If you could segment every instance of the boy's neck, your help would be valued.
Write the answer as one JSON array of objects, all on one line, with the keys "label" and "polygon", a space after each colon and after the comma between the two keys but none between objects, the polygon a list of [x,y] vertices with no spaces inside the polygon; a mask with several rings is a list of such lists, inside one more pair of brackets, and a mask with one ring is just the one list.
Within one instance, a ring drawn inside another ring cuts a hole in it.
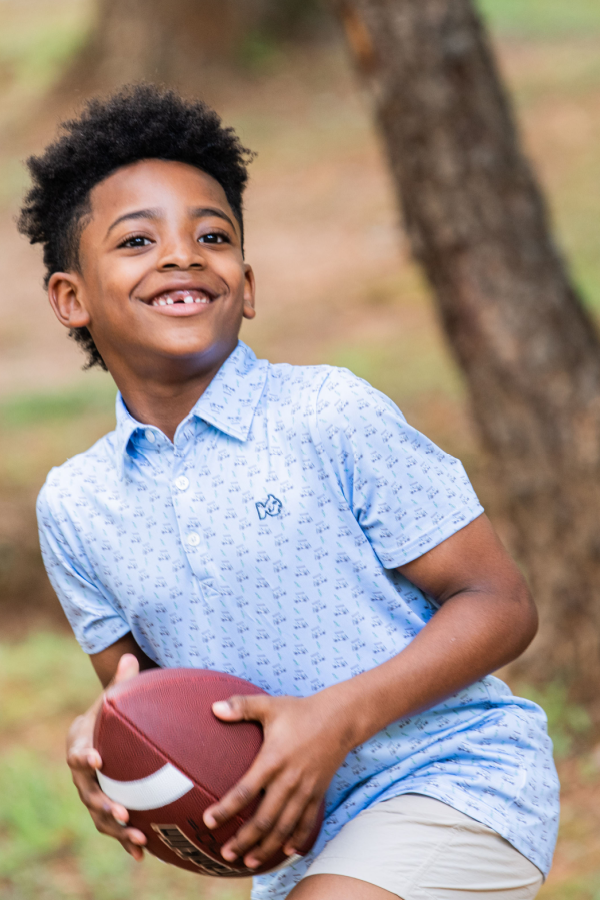
[{"label": "boy's neck", "polygon": [[185,419],[209,385],[225,360],[220,358],[210,369],[183,377],[179,374],[171,378],[162,376],[158,378],[141,377],[127,377],[111,370],[129,413],[140,423],[157,427],[173,442],[178,425]]}]

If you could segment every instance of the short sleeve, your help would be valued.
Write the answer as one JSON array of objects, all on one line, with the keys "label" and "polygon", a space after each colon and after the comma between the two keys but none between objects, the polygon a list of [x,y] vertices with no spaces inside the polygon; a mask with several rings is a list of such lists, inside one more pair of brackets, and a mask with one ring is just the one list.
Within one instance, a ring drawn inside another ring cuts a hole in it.
[{"label": "short sleeve", "polygon": [[364,533],[384,567],[394,568],[410,562],[442,542],[482,514],[483,510],[461,463],[443,451],[409,424],[393,401],[350,372],[338,369],[332,371],[320,388],[316,407],[317,425],[324,455],[333,468],[340,487]]},{"label": "short sleeve", "polygon": [[88,655],[101,652],[131,630],[127,622],[94,581],[76,531],[66,515],[52,511],[46,483],[38,496],[37,511],[40,545],[43,559],[48,576],[81,647]]}]

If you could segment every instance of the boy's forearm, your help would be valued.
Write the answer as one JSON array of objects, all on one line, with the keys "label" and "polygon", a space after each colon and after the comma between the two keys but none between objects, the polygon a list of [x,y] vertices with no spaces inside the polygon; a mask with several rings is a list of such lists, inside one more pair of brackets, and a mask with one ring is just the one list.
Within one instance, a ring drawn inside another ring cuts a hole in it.
[{"label": "boy's forearm", "polygon": [[339,718],[348,751],[363,743],[391,723],[432,707],[452,694],[511,661],[523,652],[535,634],[537,619],[525,596],[522,603],[512,600],[501,602],[486,595],[470,592],[457,595],[444,604],[425,627],[401,653],[377,667],[323,691],[323,699],[331,705],[332,714]]}]

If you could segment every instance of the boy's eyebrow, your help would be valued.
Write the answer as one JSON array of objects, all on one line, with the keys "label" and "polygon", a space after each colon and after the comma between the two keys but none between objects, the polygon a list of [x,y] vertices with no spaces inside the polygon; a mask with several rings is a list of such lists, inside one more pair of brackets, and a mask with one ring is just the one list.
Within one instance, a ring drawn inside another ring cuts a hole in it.
[{"label": "boy's eyebrow", "polygon": [[215,216],[223,219],[229,223],[235,232],[235,226],[232,220],[225,212],[218,208],[208,207],[190,208],[190,213],[193,218],[202,218],[206,216]]},{"label": "boy's eyebrow", "polygon": [[134,219],[139,219],[143,218],[148,219],[154,219],[158,218],[160,210],[156,209],[143,209],[124,214],[116,219],[110,226],[107,231],[107,235],[119,224],[125,220]]},{"label": "boy's eyebrow", "polygon": [[[134,219],[155,219],[159,217],[160,210],[151,208],[134,211],[125,214],[117,218],[110,226],[107,231],[107,235],[119,224],[124,221]],[[190,214],[192,218],[202,218],[208,216],[215,216],[223,219],[229,223],[235,232],[235,224],[228,215],[220,209],[211,207],[190,208]]]}]

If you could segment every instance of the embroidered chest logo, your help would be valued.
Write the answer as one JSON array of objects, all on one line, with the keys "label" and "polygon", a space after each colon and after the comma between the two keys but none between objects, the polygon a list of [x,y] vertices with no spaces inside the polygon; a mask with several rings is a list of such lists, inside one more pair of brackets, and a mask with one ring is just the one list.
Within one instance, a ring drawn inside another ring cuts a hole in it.
[{"label": "embroidered chest logo", "polygon": [[282,510],[282,502],[272,494],[268,494],[267,498],[265,502],[256,502],[256,507],[258,514],[260,520],[264,520],[267,515],[274,517],[280,514]]}]

